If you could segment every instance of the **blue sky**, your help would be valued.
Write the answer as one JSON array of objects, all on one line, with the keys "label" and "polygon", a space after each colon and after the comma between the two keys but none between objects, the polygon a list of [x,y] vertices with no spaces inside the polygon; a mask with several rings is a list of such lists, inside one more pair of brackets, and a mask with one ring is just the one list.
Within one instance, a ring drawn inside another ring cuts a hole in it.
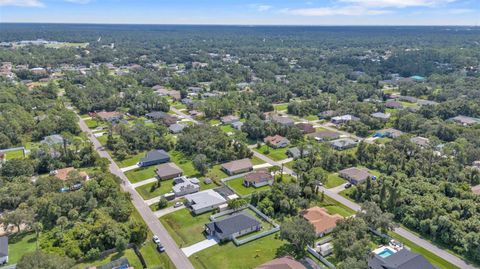
[{"label": "blue sky", "polygon": [[480,25],[480,0],[314,0],[310,1],[296,0],[257,1],[205,0],[46,0],[0,0],[0,22],[55,22],[78,23],[116,23],[149,24],[201,24],[280,25]]}]

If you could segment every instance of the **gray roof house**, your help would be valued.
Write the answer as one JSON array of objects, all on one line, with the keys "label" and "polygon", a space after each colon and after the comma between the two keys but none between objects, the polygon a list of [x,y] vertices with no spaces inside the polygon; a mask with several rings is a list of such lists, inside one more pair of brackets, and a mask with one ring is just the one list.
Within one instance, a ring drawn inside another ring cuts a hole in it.
[{"label": "gray roof house", "polygon": [[144,167],[145,166],[158,165],[156,164],[166,163],[170,161],[170,157],[166,151],[162,150],[153,150],[146,153],[145,157],[140,160],[139,165],[140,166]]},{"label": "gray roof house", "polygon": [[175,178],[174,179],[174,185],[172,188],[173,192],[177,198],[178,197],[183,196],[189,194],[198,192],[200,190],[199,181],[197,178],[188,178],[184,176],[181,177]]},{"label": "gray roof house", "polygon": [[372,117],[384,120],[388,120],[390,118],[391,114],[389,113],[376,112],[371,114]]},{"label": "gray roof house", "polygon": [[412,142],[421,147],[425,147],[429,145],[430,141],[428,138],[417,136],[418,137],[413,137],[409,140]]},{"label": "gray roof house", "polygon": [[270,117],[271,121],[272,121],[285,126],[290,126],[294,125],[294,120],[288,117],[284,117],[276,115],[273,115]]},{"label": "gray roof house", "polygon": [[253,170],[253,166],[250,160],[251,159],[240,159],[242,160],[237,160],[225,163],[221,165],[221,167],[227,174],[232,175],[238,174],[246,172]]},{"label": "gray roof house", "polygon": [[437,269],[433,265],[428,262],[421,254],[414,253],[404,248],[396,252],[385,257],[372,253],[368,260],[368,268],[373,269]]},{"label": "gray roof house", "polygon": [[209,211],[213,210],[217,208],[221,205],[226,203],[226,199],[221,195],[212,189],[208,189],[203,191],[191,194],[185,196],[187,206],[191,209],[193,213],[197,215]]},{"label": "gray roof house", "polygon": [[388,129],[383,129],[376,132],[374,136],[375,137],[382,137],[395,138],[399,137],[404,133],[401,131],[396,129],[390,128],[386,128]]},{"label": "gray roof house", "polygon": [[164,163],[157,166],[156,172],[157,176],[162,180],[166,180],[178,177],[180,177],[183,173],[182,169],[178,167],[175,163],[170,162],[168,163]]},{"label": "gray roof house", "polygon": [[331,145],[334,149],[339,150],[343,150],[355,147],[357,143],[355,140],[348,138],[339,138],[341,139],[334,140],[330,142]]},{"label": "gray roof house", "polygon": [[188,127],[187,126],[186,124],[182,124],[176,123],[169,126],[169,131],[174,134],[176,134],[182,132],[184,128]]},{"label": "gray roof house", "polygon": [[261,229],[261,224],[256,218],[247,214],[242,213],[234,215],[222,219],[213,221],[205,225],[205,232],[207,235],[216,237],[222,241],[231,240],[235,237],[245,235],[257,231]]},{"label": "gray roof house", "polygon": [[455,117],[449,119],[449,120],[466,126],[469,125],[473,125],[480,124],[480,119],[466,116],[460,115]]},{"label": "gray roof house", "polygon": [[[289,148],[286,153],[286,155],[292,158],[297,158],[301,156],[302,155],[300,149],[297,147],[292,147],[294,148]],[[308,155],[309,153],[310,147],[305,147],[303,150],[303,156]]]},{"label": "gray roof house", "polygon": [[237,116],[231,115],[227,115],[229,116],[224,116],[220,119],[223,124],[231,124],[240,120],[241,119]]},{"label": "gray roof house", "polygon": [[339,176],[349,181],[353,184],[357,184],[364,181],[369,177],[374,178],[375,176],[371,174],[370,174],[368,170],[364,168],[360,168],[352,167],[350,168],[344,169],[340,171],[339,172]]},{"label": "gray roof house", "polygon": [[238,130],[242,130],[241,129],[244,123],[240,121],[235,122],[231,123],[231,125],[234,129]]},{"label": "gray roof house", "polygon": [[0,265],[2,265],[8,263],[8,237],[6,236],[2,236],[4,237],[0,237]]},{"label": "gray roof house", "polygon": [[340,136],[340,134],[336,132],[330,131],[326,130],[328,131],[323,131],[317,132],[310,134],[307,135],[312,138],[313,138],[318,141],[322,141],[329,140],[338,139]]},{"label": "gray roof house", "polygon": [[51,146],[54,145],[59,144],[63,144],[64,140],[64,139],[61,135],[57,134],[53,134],[55,135],[45,136],[41,142],[42,144],[46,144]]}]

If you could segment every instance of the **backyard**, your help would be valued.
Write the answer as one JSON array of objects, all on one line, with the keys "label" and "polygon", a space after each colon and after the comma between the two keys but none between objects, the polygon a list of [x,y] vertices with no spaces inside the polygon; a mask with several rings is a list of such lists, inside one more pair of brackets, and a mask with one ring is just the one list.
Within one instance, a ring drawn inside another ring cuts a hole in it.
[{"label": "backyard", "polygon": [[35,233],[21,232],[23,233],[11,235],[9,238],[9,264],[14,264],[18,262],[24,254],[35,251],[36,245]]},{"label": "backyard", "polygon": [[278,149],[272,148],[264,144],[260,148],[256,148],[255,146],[254,150],[260,153],[265,155],[271,159],[275,161],[279,161],[287,158],[286,151],[287,153],[288,147],[282,148],[276,148]]},{"label": "backyard", "polygon": [[270,189],[270,185],[266,185],[258,188],[253,187],[246,187],[243,185],[244,177],[239,177],[225,182],[227,186],[231,187],[236,193],[243,197],[243,196],[247,196],[253,193],[254,192],[262,191]]}]

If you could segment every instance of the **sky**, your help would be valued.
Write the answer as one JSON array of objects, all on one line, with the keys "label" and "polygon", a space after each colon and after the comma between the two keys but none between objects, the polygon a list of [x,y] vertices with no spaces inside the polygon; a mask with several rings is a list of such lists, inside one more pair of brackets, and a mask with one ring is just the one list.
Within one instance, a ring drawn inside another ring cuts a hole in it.
[{"label": "sky", "polygon": [[480,25],[480,0],[314,0],[310,1],[306,0],[244,1],[218,0],[64,0],[0,0],[0,22],[37,22],[60,23],[163,24],[202,24],[243,25],[463,25],[476,26]]}]

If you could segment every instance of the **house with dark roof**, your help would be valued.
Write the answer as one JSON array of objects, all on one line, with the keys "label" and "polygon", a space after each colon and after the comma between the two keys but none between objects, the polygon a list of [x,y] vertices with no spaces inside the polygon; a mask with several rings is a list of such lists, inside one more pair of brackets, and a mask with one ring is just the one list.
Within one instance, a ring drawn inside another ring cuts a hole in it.
[{"label": "house with dark roof", "polygon": [[374,137],[384,137],[391,138],[393,139],[401,136],[402,134],[403,136],[403,132],[399,130],[391,128],[388,128],[380,130],[375,133]]},{"label": "house with dark roof", "polygon": [[307,134],[314,133],[315,131],[315,129],[312,124],[308,123],[299,123],[295,125],[297,128],[301,130],[303,134]]},{"label": "house with dark roof", "polygon": [[290,141],[286,138],[282,136],[278,135],[274,135],[276,136],[268,136],[264,138],[264,141],[265,143],[273,148],[282,148],[287,147],[290,143]]},{"label": "house with dark roof", "polygon": [[155,120],[159,120],[163,122],[165,124],[169,126],[175,124],[178,120],[178,118],[177,117],[161,111],[156,111],[148,113],[145,116],[150,119]]},{"label": "house with dark roof", "polygon": [[157,166],[156,171],[157,176],[162,180],[166,180],[182,176],[183,172],[181,168],[179,168],[176,164],[172,162],[167,162],[169,163],[164,163]]},{"label": "house with dark roof", "polygon": [[308,155],[311,148],[310,146],[307,146],[303,148],[303,152],[297,147],[289,148],[286,153],[286,155],[292,158],[297,158],[302,156]]},{"label": "house with dark roof", "polygon": [[0,265],[2,265],[8,263],[8,259],[9,255],[8,250],[8,238],[7,236],[4,236],[0,237]]},{"label": "house with dark roof", "polygon": [[244,158],[246,159],[237,160],[225,163],[221,165],[221,168],[229,175],[233,175],[251,171],[252,169],[253,171],[253,166],[250,160],[251,159]]},{"label": "house with dark roof", "polygon": [[256,269],[308,269],[303,264],[297,261],[294,258],[287,256],[279,258],[277,258],[265,263],[255,268]]},{"label": "house with dark roof", "polygon": [[241,236],[257,231],[261,229],[261,223],[257,219],[250,215],[244,213],[240,213],[221,219],[210,222],[205,225],[205,232],[207,235],[215,237],[222,241],[232,240],[235,237]]},{"label": "house with dark roof", "polygon": [[168,153],[166,151],[162,150],[153,150],[146,153],[145,157],[140,160],[139,165],[143,167],[148,166],[155,165],[163,163],[166,163],[170,161],[170,157]]},{"label": "house with dark roof", "polygon": [[395,252],[389,248],[384,248],[378,253],[373,252],[368,260],[368,268],[371,269],[436,269],[436,267],[431,264],[421,255],[410,251],[405,248]]},{"label": "house with dark roof", "polygon": [[395,109],[399,109],[403,108],[403,105],[399,102],[394,100],[390,100],[385,102],[385,107]]},{"label": "house with dark roof", "polygon": [[290,126],[294,125],[294,120],[288,117],[284,117],[277,115],[271,115],[270,118],[271,121],[277,123],[281,125],[288,126]]},{"label": "house with dark roof", "polygon": [[370,173],[367,169],[363,168],[352,167],[350,168],[344,169],[340,171],[339,172],[339,176],[347,180],[351,183],[355,185],[364,181],[368,178],[375,178],[375,176]]},{"label": "house with dark roof", "polygon": [[272,185],[274,180],[273,175],[272,177],[271,173],[266,170],[257,170],[259,171],[255,171],[251,172],[244,177],[243,186],[248,187],[252,186],[256,188],[261,187],[267,185]]}]

